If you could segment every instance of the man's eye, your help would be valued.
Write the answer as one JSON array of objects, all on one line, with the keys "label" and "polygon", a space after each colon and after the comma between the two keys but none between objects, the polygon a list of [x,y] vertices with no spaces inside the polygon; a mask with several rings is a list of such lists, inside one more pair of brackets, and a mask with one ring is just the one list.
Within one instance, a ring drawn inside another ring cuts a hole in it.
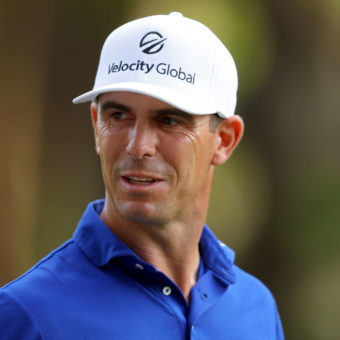
[{"label": "man's eye", "polygon": [[165,116],[167,117],[162,117],[162,123],[169,126],[173,126],[178,124],[178,120],[175,119],[171,117]]},{"label": "man's eye", "polygon": [[118,111],[116,112],[111,113],[111,116],[113,119],[118,121],[124,119],[126,116],[127,115],[123,112]]}]

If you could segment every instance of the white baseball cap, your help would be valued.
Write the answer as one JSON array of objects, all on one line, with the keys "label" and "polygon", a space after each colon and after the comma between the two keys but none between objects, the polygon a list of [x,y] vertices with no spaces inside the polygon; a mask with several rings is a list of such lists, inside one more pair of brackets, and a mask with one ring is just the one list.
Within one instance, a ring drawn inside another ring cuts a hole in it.
[{"label": "white baseball cap", "polygon": [[168,15],[157,15],[139,19],[126,23],[115,30],[109,35],[103,46],[93,90],[85,93],[73,99],[73,103],[81,103],[93,100],[102,93],[117,91],[126,91],[144,94],[163,101],[187,113],[200,115],[217,113],[224,118],[234,114],[236,104],[237,84],[237,71],[233,58],[227,49],[212,31],[197,21],[184,17],[181,13],[175,12]]}]

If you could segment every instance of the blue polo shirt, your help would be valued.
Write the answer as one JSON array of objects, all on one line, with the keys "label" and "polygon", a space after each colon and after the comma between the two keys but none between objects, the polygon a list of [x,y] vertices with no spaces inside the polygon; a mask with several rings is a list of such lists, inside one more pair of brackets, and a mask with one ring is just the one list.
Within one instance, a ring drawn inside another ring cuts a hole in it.
[{"label": "blue polo shirt", "polygon": [[201,261],[198,280],[191,292],[189,305],[174,282],[153,266],[143,261],[115,236],[99,217],[104,201],[100,200],[90,203],[80,221],[73,238],[44,258],[25,274],[0,289],[0,339],[12,340],[27,339],[92,339],[147,340],[206,339],[251,340],[284,339],[280,320],[274,298],[268,289],[258,280],[233,264],[234,254],[232,250],[217,240],[211,231],[205,225],[200,242]]}]

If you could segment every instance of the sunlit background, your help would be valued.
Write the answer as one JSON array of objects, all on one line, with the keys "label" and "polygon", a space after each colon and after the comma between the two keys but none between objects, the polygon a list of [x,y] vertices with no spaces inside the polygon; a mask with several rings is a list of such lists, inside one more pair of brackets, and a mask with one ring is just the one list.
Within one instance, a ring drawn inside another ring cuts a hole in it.
[{"label": "sunlit background", "polygon": [[220,238],[237,252],[236,263],[266,282],[276,297],[287,339],[340,339],[340,109],[340,0],[309,1],[297,0],[278,1],[270,0],[178,0],[90,1],[44,0],[20,1],[0,0],[0,38],[1,152],[0,181],[1,185],[0,226],[0,284],[4,284],[32,266],[36,261],[70,237],[87,203],[104,195],[100,167],[94,148],[88,105],[72,105],[71,99],[92,88],[101,46],[109,33],[122,23],[143,16],[178,11],[209,26],[229,48],[237,64],[239,73],[239,97],[237,111],[246,121],[245,138],[228,163],[217,169],[208,220],[210,226]]}]

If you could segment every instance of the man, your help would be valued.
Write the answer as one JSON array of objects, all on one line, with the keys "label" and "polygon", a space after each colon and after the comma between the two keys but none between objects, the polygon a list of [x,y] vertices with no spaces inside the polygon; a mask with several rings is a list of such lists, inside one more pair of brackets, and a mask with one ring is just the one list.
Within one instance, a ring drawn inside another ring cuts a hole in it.
[{"label": "man", "polygon": [[215,35],[205,26],[178,13],[154,16],[130,22],[113,31],[104,44],[93,90],[75,99],[75,103],[91,101],[91,113],[95,136],[96,150],[100,158],[106,191],[105,199],[91,203],[85,212],[72,239],[53,252],[20,278],[2,288],[0,295],[0,339],[255,339],[283,339],[283,333],[275,302],[270,292],[262,283],[233,264],[234,252],[219,242],[204,223],[207,215],[210,189],[215,166],[222,164],[228,159],[242,137],[244,121],[234,113],[236,103],[237,75],[234,62],[229,52]]}]

